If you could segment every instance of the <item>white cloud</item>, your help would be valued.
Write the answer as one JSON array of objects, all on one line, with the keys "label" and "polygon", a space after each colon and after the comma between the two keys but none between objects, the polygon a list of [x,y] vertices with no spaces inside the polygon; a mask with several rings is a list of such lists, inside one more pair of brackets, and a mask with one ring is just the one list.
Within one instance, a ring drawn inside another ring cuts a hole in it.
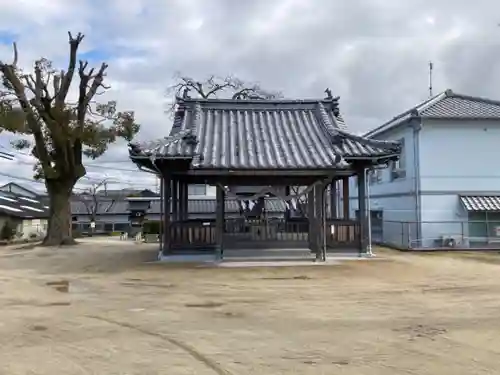
[{"label": "white cloud", "polygon": [[[165,113],[165,91],[175,72],[180,71],[196,77],[204,77],[210,74],[235,74],[252,81],[259,81],[266,88],[282,90],[287,97],[321,97],[326,86],[341,97],[341,109],[354,132],[362,132],[383,122],[427,96],[427,65],[430,59],[435,63],[435,90],[443,90],[449,87],[473,94],[500,97],[500,88],[495,84],[500,78],[499,69],[484,69],[496,63],[500,33],[497,16],[500,7],[488,0],[478,0],[472,3],[464,0],[444,1],[418,0],[407,2],[396,0],[361,0],[354,2],[336,2],[329,0],[261,0],[245,1],[223,0],[127,0],[72,0],[19,0],[2,3],[0,17],[0,60],[13,58],[9,38],[14,37],[18,40],[21,66],[29,67],[36,58],[43,56],[53,59],[58,67],[65,68],[68,48],[67,30],[87,34],[81,49],[109,62],[108,82],[113,86],[101,99],[116,99],[121,110],[133,109],[143,127],[138,139],[162,137],[169,133],[171,120]],[[112,148],[106,156],[90,163],[88,181],[106,177],[131,185],[136,184],[154,186],[154,177],[142,174],[138,179],[135,166],[128,161],[126,147],[123,142]],[[0,171],[29,179],[32,175],[30,164],[32,160],[22,159],[22,163],[0,160]],[[0,135],[0,144],[7,146],[11,138],[4,133]]]}]

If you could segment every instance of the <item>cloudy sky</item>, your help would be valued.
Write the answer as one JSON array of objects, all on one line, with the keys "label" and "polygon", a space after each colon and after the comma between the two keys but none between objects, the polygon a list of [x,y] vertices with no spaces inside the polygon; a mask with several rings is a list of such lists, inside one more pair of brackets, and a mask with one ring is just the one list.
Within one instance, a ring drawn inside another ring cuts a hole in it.
[{"label": "cloudy sky", "polygon": [[[428,97],[428,62],[434,61],[434,93],[450,88],[457,92],[500,99],[500,7],[491,0],[306,0],[37,0],[0,0],[0,60],[11,59],[10,42],[18,41],[21,64],[27,67],[39,56],[54,59],[56,66],[65,67],[67,55],[67,30],[84,32],[86,36],[81,49],[82,57],[97,65],[103,60],[109,63],[108,83],[113,86],[106,96],[117,100],[121,110],[134,110],[142,128],[139,138],[144,140],[167,135],[170,129],[170,119],[165,113],[165,91],[177,71],[200,79],[211,74],[222,75],[232,74],[270,89],[282,91],[289,98],[322,98],[326,87],[341,97],[341,109],[352,131],[363,132],[382,123]],[[154,179],[139,173],[127,159],[125,144],[118,144],[104,157],[88,164],[89,181],[96,181],[105,176],[125,187],[155,187]],[[32,159],[16,153],[16,161],[0,161],[0,172],[21,178],[18,182],[29,184]],[[0,145],[8,148],[10,137],[4,133],[0,137]],[[11,178],[0,176],[0,182],[10,182]]]}]

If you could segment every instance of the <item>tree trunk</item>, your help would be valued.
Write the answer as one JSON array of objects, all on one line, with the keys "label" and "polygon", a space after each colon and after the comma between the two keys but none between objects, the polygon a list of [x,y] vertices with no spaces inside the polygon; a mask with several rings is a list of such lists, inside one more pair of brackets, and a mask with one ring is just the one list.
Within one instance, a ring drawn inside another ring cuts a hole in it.
[{"label": "tree trunk", "polygon": [[72,239],[70,202],[72,189],[72,184],[64,184],[49,182],[47,180],[47,186],[50,202],[50,214],[47,233],[42,244],[45,246],[53,246],[72,245],[77,243]]}]

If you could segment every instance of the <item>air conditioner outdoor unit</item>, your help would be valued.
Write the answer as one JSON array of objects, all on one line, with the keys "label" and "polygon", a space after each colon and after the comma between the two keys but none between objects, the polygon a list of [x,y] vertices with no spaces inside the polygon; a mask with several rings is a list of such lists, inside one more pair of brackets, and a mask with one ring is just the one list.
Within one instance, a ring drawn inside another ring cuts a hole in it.
[{"label": "air conditioner outdoor unit", "polygon": [[495,237],[500,237],[500,226],[496,226],[495,229]]},{"label": "air conditioner outdoor unit", "polygon": [[444,247],[449,248],[453,248],[457,247],[458,244],[458,240],[455,238],[451,236],[443,236],[441,240],[441,246]]}]

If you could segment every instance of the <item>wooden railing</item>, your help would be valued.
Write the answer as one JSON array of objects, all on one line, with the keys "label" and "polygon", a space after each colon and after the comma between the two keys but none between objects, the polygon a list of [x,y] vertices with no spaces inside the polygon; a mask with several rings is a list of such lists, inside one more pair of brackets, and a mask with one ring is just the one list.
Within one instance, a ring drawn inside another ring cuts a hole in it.
[{"label": "wooden railing", "polygon": [[[236,219],[226,219],[224,225],[224,246],[235,246],[256,244],[282,246],[307,246],[309,235],[309,224],[307,219],[298,219],[286,220],[282,219],[252,220],[238,218]],[[214,220],[185,220],[187,221],[172,222],[170,230],[170,244],[172,248],[188,247],[192,248],[203,247],[215,247],[217,243],[216,224]],[[354,248],[359,246],[359,222],[353,220],[329,219],[325,221],[325,235],[326,243],[329,248]]]},{"label": "wooden railing", "polygon": [[327,247],[332,248],[357,248],[360,244],[360,228],[359,221],[354,220],[332,219],[327,219],[325,223],[325,234]]},{"label": "wooden railing", "polygon": [[188,221],[172,222],[170,225],[170,246],[174,248],[191,247],[189,248],[207,247],[216,246],[216,234],[215,221],[186,220]]},{"label": "wooden railing", "polygon": [[282,219],[269,219],[265,220],[257,219],[252,220],[241,218],[236,219],[226,219],[225,224],[225,237],[235,237],[242,240],[258,242],[259,241],[307,241],[308,235],[307,222],[300,222],[298,223],[288,222]]}]

